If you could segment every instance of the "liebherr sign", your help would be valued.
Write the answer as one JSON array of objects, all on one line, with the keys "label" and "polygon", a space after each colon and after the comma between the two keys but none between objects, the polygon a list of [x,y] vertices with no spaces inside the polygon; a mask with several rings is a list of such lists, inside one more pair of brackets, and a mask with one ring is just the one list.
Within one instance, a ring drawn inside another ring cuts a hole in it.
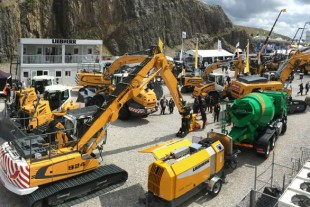
[{"label": "liebherr sign", "polygon": [[76,40],[74,39],[52,39],[52,43],[55,44],[76,44]]}]

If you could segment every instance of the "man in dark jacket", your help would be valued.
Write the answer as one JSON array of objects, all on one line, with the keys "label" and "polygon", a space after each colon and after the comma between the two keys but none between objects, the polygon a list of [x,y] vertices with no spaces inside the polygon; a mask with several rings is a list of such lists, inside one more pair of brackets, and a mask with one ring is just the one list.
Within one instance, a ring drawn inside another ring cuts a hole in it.
[{"label": "man in dark jacket", "polygon": [[175,103],[172,98],[170,98],[169,103],[169,108],[170,114],[173,114],[174,106],[175,108]]},{"label": "man in dark jacket", "polygon": [[160,100],[161,109],[161,113],[159,113],[164,115],[165,113],[166,106],[168,105],[168,101],[165,96]]},{"label": "man in dark jacket", "polygon": [[305,86],[306,91],[305,94],[306,96],[309,90],[310,85],[309,81],[308,81]]},{"label": "man in dark jacket", "polygon": [[203,123],[202,125],[202,129],[204,129],[206,125],[207,118],[206,113],[206,107],[202,107],[200,111]]},{"label": "man in dark jacket", "polygon": [[219,121],[220,107],[220,103],[217,103],[215,107],[214,108],[214,122],[218,122]]},{"label": "man in dark jacket", "polygon": [[302,82],[299,86],[299,93],[298,91],[297,96],[299,94],[303,95],[303,91],[304,87],[303,88],[303,84]]}]

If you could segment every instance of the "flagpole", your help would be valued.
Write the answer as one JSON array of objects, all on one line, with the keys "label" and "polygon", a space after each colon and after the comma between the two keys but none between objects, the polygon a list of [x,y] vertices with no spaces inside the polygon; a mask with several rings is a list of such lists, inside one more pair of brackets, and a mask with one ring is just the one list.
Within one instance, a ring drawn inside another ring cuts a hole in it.
[{"label": "flagpole", "polygon": [[198,37],[197,39],[195,53],[195,72],[194,70],[195,75],[195,77],[198,70]]},{"label": "flagpole", "polygon": [[183,35],[181,32],[181,42],[182,40],[181,44],[181,48],[180,57],[180,61],[182,61],[183,51]]}]

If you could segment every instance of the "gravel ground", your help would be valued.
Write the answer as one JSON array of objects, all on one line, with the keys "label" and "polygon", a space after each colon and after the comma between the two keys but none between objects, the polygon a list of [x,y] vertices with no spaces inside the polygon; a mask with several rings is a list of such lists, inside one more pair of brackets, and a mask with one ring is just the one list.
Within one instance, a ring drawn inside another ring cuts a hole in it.
[{"label": "gravel ground", "polygon": [[[101,195],[75,205],[76,207],[97,206],[120,206],[135,207],[144,206],[138,203],[139,198],[143,198],[147,188],[148,165],[152,163],[154,159],[151,154],[142,154],[137,151],[143,149],[155,144],[175,138],[175,135],[179,128],[181,123],[181,118],[176,109],[173,114],[161,115],[157,112],[144,119],[134,119],[124,122],[119,120],[111,124],[108,130],[108,138],[107,143],[104,147],[104,151],[102,165],[113,163],[126,170],[129,175],[127,182],[122,186],[107,194]],[[184,206],[198,207],[199,206],[223,206],[227,207],[234,206],[246,195],[253,186],[254,180],[254,170],[253,166],[258,166],[258,171],[261,172],[272,162],[272,155],[266,160],[259,157],[251,150],[243,150],[239,157],[239,161],[238,168],[227,176],[227,183],[223,185],[222,190],[218,196],[213,198],[207,195],[199,195],[188,201]],[[310,142],[307,135],[310,134],[310,128],[308,124],[310,122],[309,109],[304,113],[288,116],[288,129],[286,133],[277,140],[275,151],[275,162],[290,167],[292,157],[298,157],[300,154],[300,147],[304,147],[309,146]],[[23,206],[23,198],[8,191],[2,186],[0,186],[0,206]],[[208,114],[209,125],[205,129],[190,133],[187,137],[198,136],[206,136],[206,133],[212,129],[215,131],[220,131],[220,123],[213,123],[212,115]],[[293,98],[304,100],[305,96],[296,96],[300,81],[296,75],[293,85]],[[189,94],[185,94],[183,98],[192,103],[193,101]],[[310,76],[304,77],[303,83],[310,80]],[[166,88],[165,93],[168,98],[171,96]],[[0,110],[3,110],[3,103],[0,103]],[[276,182],[282,183],[278,179]]]}]

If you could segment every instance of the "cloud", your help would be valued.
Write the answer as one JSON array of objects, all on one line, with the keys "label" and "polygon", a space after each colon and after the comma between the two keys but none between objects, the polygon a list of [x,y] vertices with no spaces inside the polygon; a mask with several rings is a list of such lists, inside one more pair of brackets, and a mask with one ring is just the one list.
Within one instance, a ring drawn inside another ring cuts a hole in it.
[{"label": "cloud", "polygon": [[[287,12],[281,14],[275,27],[274,28],[274,32],[279,33],[292,38],[296,32],[299,27],[303,27],[306,21],[310,21],[310,19],[306,19],[310,10],[310,0],[257,0],[253,1],[245,0],[202,0],[208,4],[215,4],[220,5],[231,20],[234,24],[259,28],[263,29],[270,30],[276,19],[279,14],[280,10],[285,8]],[[310,23],[308,26],[310,32]]]}]

